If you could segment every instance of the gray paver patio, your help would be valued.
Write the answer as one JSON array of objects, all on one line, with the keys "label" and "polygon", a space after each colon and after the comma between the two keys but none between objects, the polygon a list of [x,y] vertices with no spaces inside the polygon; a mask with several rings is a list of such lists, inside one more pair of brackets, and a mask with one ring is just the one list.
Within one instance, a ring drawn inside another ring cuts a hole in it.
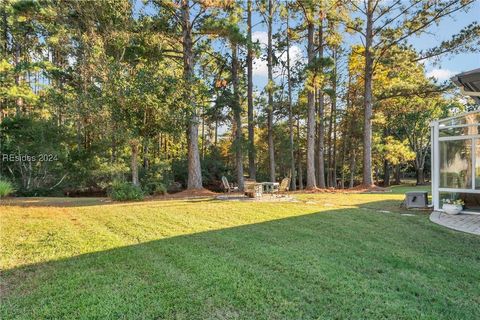
[{"label": "gray paver patio", "polygon": [[455,215],[451,215],[437,211],[433,211],[430,216],[430,220],[433,222],[451,229],[477,235],[480,235],[480,215],[464,214]]}]

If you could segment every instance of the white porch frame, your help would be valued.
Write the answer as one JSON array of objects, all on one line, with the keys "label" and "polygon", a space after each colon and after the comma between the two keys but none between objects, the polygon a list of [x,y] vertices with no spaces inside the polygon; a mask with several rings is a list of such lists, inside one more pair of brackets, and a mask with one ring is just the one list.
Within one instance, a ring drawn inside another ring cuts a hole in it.
[{"label": "white porch frame", "polygon": [[[462,128],[474,126],[479,126],[480,123],[455,125],[448,126],[440,125],[444,122],[461,117],[467,116],[474,113],[480,113],[480,110],[464,113],[447,118],[434,121],[431,124],[431,162],[432,184],[432,199],[434,210],[439,211],[443,211],[440,201],[440,193],[444,192],[461,193],[480,194],[480,189],[476,189],[476,174],[475,170],[476,164],[476,148],[477,140],[480,141],[480,134],[472,135],[468,135],[448,136],[440,137],[440,130],[445,129]],[[444,188],[440,187],[440,141],[457,141],[459,140],[471,140],[471,144],[472,182],[472,187],[467,189],[453,188]],[[464,210],[463,213],[480,214],[480,211],[474,211]]]}]

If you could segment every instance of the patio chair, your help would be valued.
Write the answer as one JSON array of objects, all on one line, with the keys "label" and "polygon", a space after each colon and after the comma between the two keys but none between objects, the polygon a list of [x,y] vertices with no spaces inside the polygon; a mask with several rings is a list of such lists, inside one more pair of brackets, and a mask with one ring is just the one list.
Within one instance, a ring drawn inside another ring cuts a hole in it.
[{"label": "patio chair", "polygon": [[238,187],[234,186],[233,184],[229,184],[228,179],[224,176],[222,176],[222,182],[225,192],[229,193],[231,192],[238,191]]},{"label": "patio chair", "polygon": [[285,192],[289,191],[290,183],[290,179],[289,177],[285,177],[281,182],[279,186],[279,192]]}]

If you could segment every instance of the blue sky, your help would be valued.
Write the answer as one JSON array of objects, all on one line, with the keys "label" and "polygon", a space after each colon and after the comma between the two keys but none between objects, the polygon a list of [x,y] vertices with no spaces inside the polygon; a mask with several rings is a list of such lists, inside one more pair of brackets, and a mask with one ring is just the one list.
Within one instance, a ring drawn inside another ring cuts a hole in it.
[{"label": "blue sky", "polygon": [[[442,41],[448,39],[462,28],[475,21],[480,21],[480,1],[477,0],[471,8],[466,12],[457,12],[454,16],[446,18],[438,25],[428,29],[432,33],[416,38],[412,38],[411,43],[416,49],[425,49],[433,47]],[[480,68],[480,52],[473,53],[442,56],[437,66],[426,62],[427,74],[435,76],[441,80],[445,80],[458,73],[478,68]]]}]

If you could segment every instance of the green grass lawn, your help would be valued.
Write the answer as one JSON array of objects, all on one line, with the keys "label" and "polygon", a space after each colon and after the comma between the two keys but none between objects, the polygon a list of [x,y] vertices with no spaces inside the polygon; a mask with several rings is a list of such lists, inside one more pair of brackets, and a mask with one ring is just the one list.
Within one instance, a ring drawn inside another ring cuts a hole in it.
[{"label": "green grass lawn", "polygon": [[427,213],[419,212],[407,217],[399,206],[403,194],[395,192],[381,194],[299,194],[297,203],[263,203],[220,201],[205,199],[113,204],[100,199],[26,199],[18,199],[0,205],[1,277],[0,319],[331,319],[477,319],[480,313],[480,237],[452,231],[429,222]]},{"label": "green grass lawn", "polygon": [[390,188],[392,191],[392,193],[399,194],[405,194],[405,192],[410,191],[429,191],[427,192],[431,193],[431,187],[430,185],[414,186],[410,184],[411,185],[401,185],[393,186]]}]

